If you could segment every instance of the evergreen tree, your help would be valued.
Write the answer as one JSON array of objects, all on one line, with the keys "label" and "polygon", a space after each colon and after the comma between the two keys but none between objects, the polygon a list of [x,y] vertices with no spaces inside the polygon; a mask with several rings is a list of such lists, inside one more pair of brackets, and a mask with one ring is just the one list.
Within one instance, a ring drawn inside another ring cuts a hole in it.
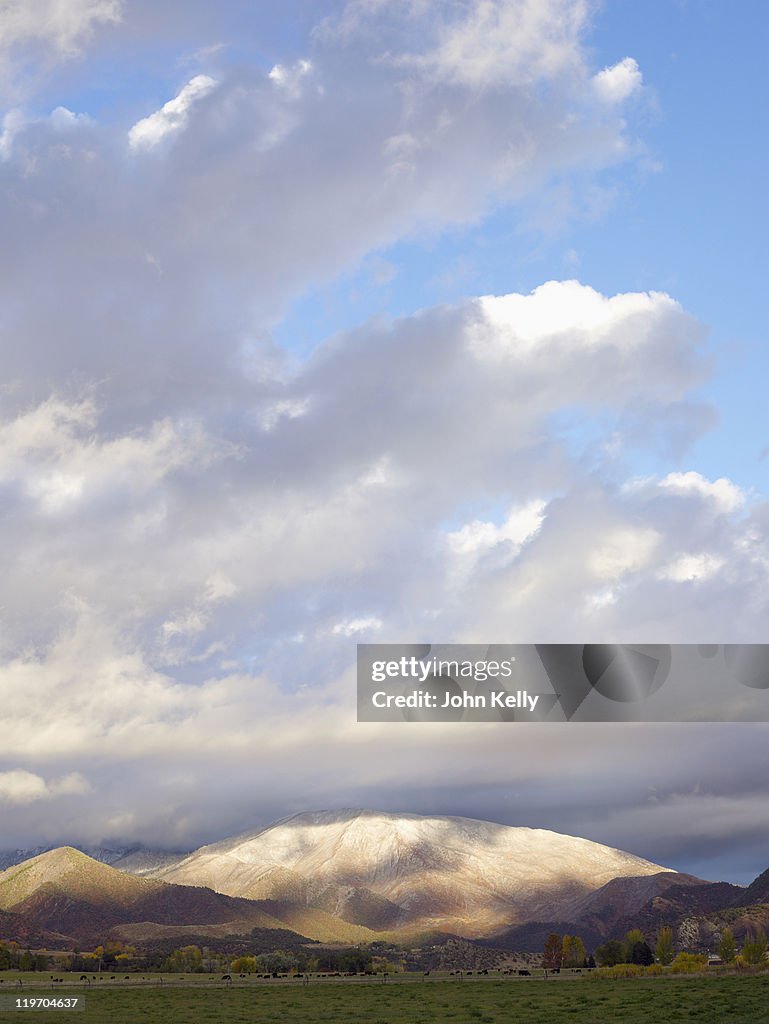
[{"label": "evergreen tree", "polygon": [[624,962],[628,963],[632,962],[631,957],[633,948],[636,943],[645,941],[643,934],[639,929],[632,929],[626,934],[624,942]]},{"label": "evergreen tree", "polygon": [[650,947],[645,941],[636,941],[631,948],[629,962],[633,964],[648,966],[654,963],[654,956]]}]

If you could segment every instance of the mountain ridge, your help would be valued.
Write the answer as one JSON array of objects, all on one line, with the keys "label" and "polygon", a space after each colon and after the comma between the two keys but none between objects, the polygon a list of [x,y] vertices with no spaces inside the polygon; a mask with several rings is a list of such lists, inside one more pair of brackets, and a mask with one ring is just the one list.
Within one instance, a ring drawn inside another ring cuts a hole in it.
[{"label": "mountain ridge", "polygon": [[152,872],[152,876],[179,884],[204,885],[229,895],[287,902],[318,909],[332,905],[343,919],[390,929],[436,929],[474,938],[553,911],[564,917],[575,903],[616,876],[656,874],[670,870],[634,855],[584,839],[547,830],[513,826],[459,816],[396,814],[360,808],[295,813],[265,827],[205,845],[176,863]]},{"label": "mountain ridge", "polygon": [[0,929],[84,941],[114,935],[135,940],[145,936],[244,935],[256,928],[289,930],[297,938],[331,943],[412,942],[428,936],[454,936],[506,948],[539,949],[548,931],[579,933],[592,945],[636,926],[652,937],[661,924],[674,924],[685,935],[713,935],[720,920],[746,921],[769,914],[769,870],[747,888],[708,882],[590,840],[548,830],[514,826],[458,816],[398,814],[360,808],[295,813],[265,826],[222,839],[167,862],[139,847],[115,859],[133,872],[99,862],[73,847],[58,847],[0,872]]},{"label": "mountain ridge", "polygon": [[285,926],[252,901],[240,900],[200,887],[178,886],[154,879],[141,878],[96,861],[74,848],[62,846],[0,872],[0,911],[13,915],[30,930],[49,931],[83,941],[101,940],[124,925],[150,924],[172,926],[229,926],[233,932],[257,927],[279,929]]}]

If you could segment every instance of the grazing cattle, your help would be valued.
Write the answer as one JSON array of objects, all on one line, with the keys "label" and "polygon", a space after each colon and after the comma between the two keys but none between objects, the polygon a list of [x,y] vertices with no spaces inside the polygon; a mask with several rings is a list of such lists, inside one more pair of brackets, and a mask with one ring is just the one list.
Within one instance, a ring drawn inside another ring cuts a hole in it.
[{"label": "grazing cattle", "polygon": [[518,975],[521,976],[531,976],[531,972],[529,970],[523,969],[519,969],[518,971]]},{"label": "grazing cattle", "polygon": [[85,981],[87,982],[89,980],[87,976],[85,975],[81,975],[79,980],[81,981]]},{"label": "grazing cattle", "polygon": [[226,974],[222,976],[221,981],[231,983],[232,981],[232,977],[230,974]]},{"label": "grazing cattle", "polygon": [[116,977],[111,975],[110,980],[116,980]]},{"label": "grazing cattle", "polygon": [[551,971],[551,973],[556,974],[560,974],[560,968],[552,968]]}]

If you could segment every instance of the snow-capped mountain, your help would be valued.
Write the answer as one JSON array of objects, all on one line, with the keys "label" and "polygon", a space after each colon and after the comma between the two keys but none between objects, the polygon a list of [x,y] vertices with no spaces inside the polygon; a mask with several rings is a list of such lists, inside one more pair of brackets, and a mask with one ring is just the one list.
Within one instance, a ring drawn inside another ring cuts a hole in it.
[{"label": "snow-capped mountain", "polygon": [[263,829],[205,846],[175,863],[150,872],[153,877],[179,884],[205,886],[228,895],[320,910],[352,923],[375,929],[437,929],[467,936],[484,936],[519,922],[569,920],[574,909],[588,895],[615,878],[655,875],[670,869],[598,843],[545,830],[509,826],[460,817],[395,814],[364,810],[301,813]]}]

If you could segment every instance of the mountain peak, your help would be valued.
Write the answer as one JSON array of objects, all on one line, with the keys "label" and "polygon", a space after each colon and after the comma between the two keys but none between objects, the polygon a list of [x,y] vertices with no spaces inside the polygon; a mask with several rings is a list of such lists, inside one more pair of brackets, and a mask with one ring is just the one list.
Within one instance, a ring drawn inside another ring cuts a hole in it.
[{"label": "mountain peak", "polygon": [[300,812],[266,827],[206,846],[154,875],[176,883],[207,886],[230,895],[290,902],[355,915],[356,923],[365,923],[369,907],[377,919],[413,928],[448,930],[468,936],[479,935],[519,920],[563,920],[574,903],[616,877],[652,875],[669,869],[592,841],[545,830],[505,825],[457,816],[429,816],[354,808]]}]

